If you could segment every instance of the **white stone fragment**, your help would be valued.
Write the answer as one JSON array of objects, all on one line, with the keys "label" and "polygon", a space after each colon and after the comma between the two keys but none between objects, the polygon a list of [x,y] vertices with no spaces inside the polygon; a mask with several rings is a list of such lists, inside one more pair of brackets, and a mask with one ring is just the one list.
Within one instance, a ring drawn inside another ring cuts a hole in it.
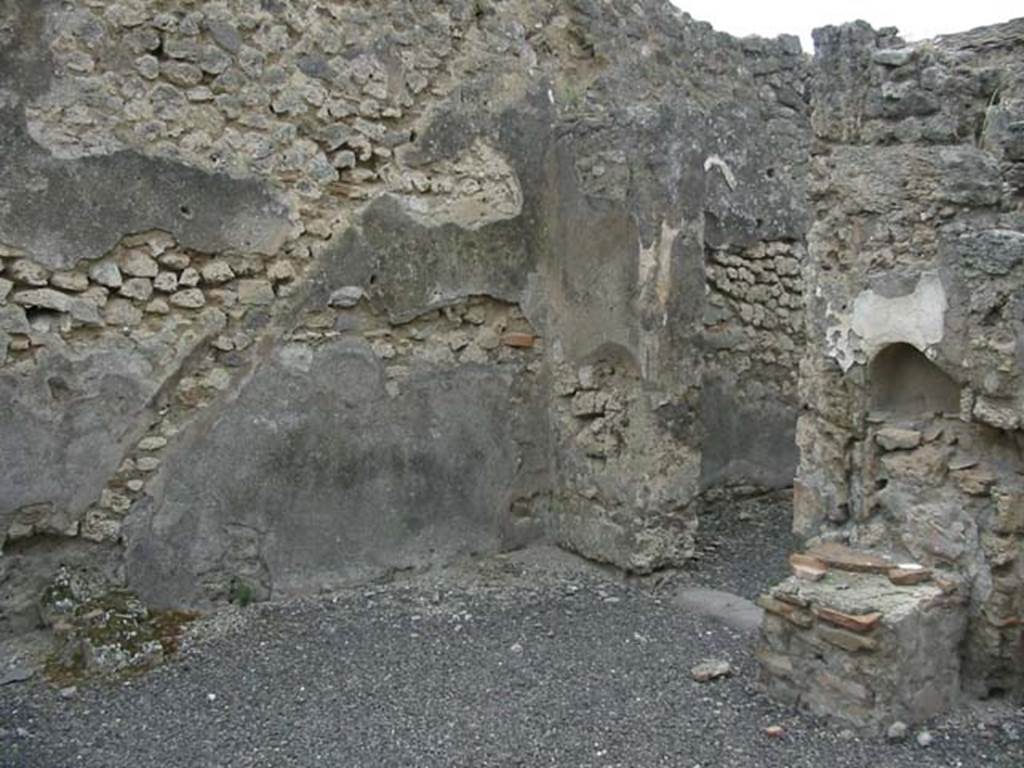
[{"label": "white stone fragment", "polygon": [[356,306],[362,298],[364,294],[363,289],[359,286],[350,285],[342,287],[336,290],[331,294],[328,302],[329,306],[337,308],[350,308]]}]

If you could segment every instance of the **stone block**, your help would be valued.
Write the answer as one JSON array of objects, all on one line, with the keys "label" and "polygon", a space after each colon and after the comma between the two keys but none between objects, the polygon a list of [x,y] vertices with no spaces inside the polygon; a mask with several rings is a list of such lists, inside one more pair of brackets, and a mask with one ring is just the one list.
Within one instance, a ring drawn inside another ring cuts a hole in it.
[{"label": "stone block", "polygon": [[572,402],[572,411],[574,416],[581,418],[596,417],[604,414],[606,409],[607,396],[602,393],[594,391],[583,391],[574,395]]},{"label": "stone block", "polygon": [[896,49],[884,49],[876,51],[872,56],[872,61],[876,64],[888,67],[899,67],[904,65],[911,61],[915,55],[916,49],[912,47],[904,47]]},{"label": "stone block", "polygon": [[794,605],[776,599],[768,595],[761,595],[756,604],[766,611],[777,615],[802,628],[810,628],[814,623],[813,614]]},{"label": "stone block", "polygon": [[201,277],[204,283],[218,285],[232,280],[235,276],[234,272],[231,267],[226,261],[216,259],[204,264],[200,270]]},{"label": "stone block", "polygon": [[157,262],[145,251],[141,249],[131,249],[121,254],[117,260],[121,272],[132,277],[143,278],[152,278],[157,276],[159,269]]},{"label": "stone block", "polygon": [[169,300],[171,305],[178,307],[189,309],[199,309],[205,305],[205,298],[201,290],[194,288],[189,288],[177,292],[171,295]]},{"label": "stone block", "polygon": [[89,301],[76,296],[69,296],[64,293],[48,288],[41,288],[17,291],[13,295],[14,303],[30,308],[43,309],[70,314],[75,320],[88,324],[99,324],[100,320],[96,305]]},{"label": "stone block", "polygon": [[885,573],[895,564],[888,558],[878,554],[853,549],[837,543],[825,543],[809,550],[807,554],[818,559],[823,562],[829,567],[844,571],[868,573]]},{"label": "stone block", "polygon": [[795,553],[789,557],[789,564],[794,576],[803,579],[813,581],[817,581],[823,578],[827,572],[827,567],[823,560],[815,557],[799,553]]},{"label": "stone block", "polygon": [[888,571],[887,575],[891,583],[900,586],[908,586],[923,583],[931,580],[932,576],[931,570],[916,564],[901,564],[896,567]]},{"label": "stone block", "polygon": [[788,677],[792,675],[794,670],[792,659],[787,655],[776,653],[766,649],[759,649],[756,653],[756,657],[759,663],[772,675],[778,677]]},{"label": "stone block", "polygon": [[851,632],[862,634],[872,631],[878,624],[882,617],[881,613],[877,611],[860,614],[847,613],[823,606],[816,606],[813,612],[817,618]]},{"label": "stone block", "polygon": [[120,288],[123,282],[121,271],[115,263],[108,261],[102,261],[92,266],[89,271],[89,276],[93,282],[108,288]]},{"label": "stone block", "polygon": [[52,289],[45,288],[41,289],[16,291],[13,296],[14,303],[30,308],[46,309],[62,313],[68,312],[70,308],[70,299],[66,294]]},{"label": "stone block", "polygon": [[1018,493],[997,493],[993,495],[995,500],[995,511],[992,524],[993,532],[1000,534],[1024,534],[1024,494]]},{"label": "stone block", "polygon": [[238,302],[244,305],[260,305],[269,304],[274,301],[274,293],[270,281],[258,279],[245,279],[238,282]]},{"label": "stone block", "polygon": [[55,288],[66,291],[75,292],[82,292],[88,289],[89,285],[88,277],[84,274],[77,272],[60,271],[62,272],[55,272],[50,278],[50,282]]},{"label": "stone block", "polygon": [[532,348],[535,343],[536,337],[529,333],[511,332],[507,332],[501,338],[501,342],[506,346],[517,348]]},{"label": "stone block", "polygon": [[48,270],[42,266],[26,259],[19,259],[10,266],[8,273],[14,282],[31,287],[41,287],[46,285],[48,280],[49,274]]},{"label": "stone block", "polygon": [[793,525],[794,531],[802,535],[811,535],[825,518],[826,514],[825,502],[817,488],[806,482],[802,481],[798,478],[793,482]]},{"label": "stone block", "polygon": [[267,277],[273,282],[289,282],[295,279],[297,275],[296,271],[291,261],[286,259],[276,261],[270,264],[267,269]]},{"label": "stone block", "polygon": [[[762,643],[757,655],[767,689],[774,697],[856,726],[879,729],[896,720],[916,724],[948,708],[959,694],[960,646],[966,627],[966,608],[961,602],[949,599],[936,584],[893,585],[886,574],[830,571],[820,582],[806,582],[791,576],[758,602],[766,610],[761,629]],[[804,617],[798,623],[790,620],[793,615]]]},{"label": "stone block", "polygon": [[875,442],[885,450],[906,450],[915,448],[921,444],[922,440],[922,436],[920,432],[916,430],[903,429],[892,427],[887,427],[879,430],[875,433]]},{"label": "stone block", "polygon": [[841,628],[827,626],[823,624],[818,624],[815,629],[816,635],[828,643],[851,653],[862,651],[874,651],[878,646],[877,639],[857,634]]},{"label": "stone block", "polygon": [[362,287],[354,285],[344,286],[332,292],[328,301],[329,306],[337,308],[351,308],[357,305],[363,297],[364,293]]},{"label": "stone block", "polygon": [[200,277],[199,271],[192,267],[188,267],[184,269],[179,277],[179,287],[188,288],[193,288],[199,285]]},{"label": "stone block", "polygon": [[164,293],[172,293],[176,291],[178,287],[178,277],[174,272],[164,271],[159,273],[153,281],[153,287],[158,291]]},{"label": "stone block", "polygon": [[153,291],[153,286],[150,280],[143,278],[131,278],[126,280],[119,290],[119,294],[124,297],[141,301],[147,301],[151,298]]}]

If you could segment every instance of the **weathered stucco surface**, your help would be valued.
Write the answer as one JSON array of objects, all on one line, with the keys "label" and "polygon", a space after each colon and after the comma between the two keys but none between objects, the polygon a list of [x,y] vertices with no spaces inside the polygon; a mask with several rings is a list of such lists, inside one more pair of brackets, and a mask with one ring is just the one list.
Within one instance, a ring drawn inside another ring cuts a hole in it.
[{"label": "weathered stucco surface", "polygon": [[0,414],[3,632],[35,622],[33,597],[53,576],[52,552],[95,549],[100,560],[154,605],[181,606],[304,591],[548,537],[595,559],[642,572],[686,561],[704,496],[786,486],[795,464],[795,354],[800,345],[800,265],[808,219],[804,193],[809,126],[804,89],[809,72],[794,39],[735,41],[659,2],[450,3],[437,7],[397,0],[373,6],[237,1],[174,6],[156,2],[3,4],[0,136],[5,172],[0,188],[0,375],[8,403]]},{"label": "weathered stucco surface", "polygon": [[[1018,22],[909,46],[888,32],[857,24],[817,31],[812,202],[815,212],[804,279],[815,286],[807,304],[807,345],[801,369],[802,412],[797,433],[801,456],[795,491],[795,529],[813,541],[839,541],[926,566],[949,585],[969,616],[954,650],[964,690],[985,695],[1024,689],[1024,558],[1021,507],[1024,314],[1021,303],[1024,216],[1019,131],[1024,124],[1024,25]],[[916,710],[914,717],[926,717],[950,697],[947,693]],[[957,626],[962,617],[949,612],[942,633]],[[882,708],[868,717],[892,717]]]},{"label": "weathered stucco surface", "polygon": [[969,612],[964,670],[981,688],[1018,687],[1021,599],[1022,278],[1024,161],[1020,22],[912,47],[860,23],[820,31],[813,63],[793,37],[736,40],[693,20],[663,0],[479,0],[336,3],[294,0],[0,2],[0,637],[40,622],[39,599],[63,564],[91,583],[131,589],[153,607],[191,607],[309,592],[544,539],[637,574],[681,565],[693,556],[700,510],[795,484],[795,527],[802,535],[900,551],[958,576]]}]

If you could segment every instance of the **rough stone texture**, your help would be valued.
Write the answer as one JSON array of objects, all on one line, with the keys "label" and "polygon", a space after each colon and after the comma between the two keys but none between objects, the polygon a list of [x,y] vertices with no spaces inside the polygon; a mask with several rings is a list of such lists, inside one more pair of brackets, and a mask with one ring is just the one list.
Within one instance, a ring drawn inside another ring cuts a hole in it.
[{"label": "rough stone texture", "polygon": [[[52,578],[52,561],[28,553],[73,546],[128,554],[127,584],[162,605],[227,599],[242,585],[263,597],[548,536],[590,557],[642,572],[682,563],[691,554],[700,496],[713,487],[784,487],[792,476],[795,406],[791,354],[802,341],[790,309],[802,292],[798,274],[809,220],[804,195],[810,125],[804,91],[810,73],[793,39],[736,41],[660,2],[422,3],[394,0],[374,6],[232,1],[173,10],[146,2],[5,4],[0,44],[0,149],[6,171],[0,184],[1,378],[9,395],[0,416],[0,531],[4,539],[4,632],[33,623],[32,590]],[[16,544],[25,554],[16,579],[8,554]]]},{"label": "rough stone texture", "polygon": [[156,605],[176,607],[308,591],[544,538],[637,574],[681,565],[694,555],[699,509],[790,485],[800,448],[796,530],[894,550],[969,584],[966,670],[986,689],[1019,687],[1021,615],[1021,371],[1022,167],[1020,22],[914,47],[861,24],[820,31],[817,62],[802,56],[795,38],[733,40],[660,0],[322,3],[310,0],[185,2],[0,2],[0,391],[0,636],[36,622],[39,594],[62,559],[94,566]]},{"label": "rough stone texture", "polygon": [[738,485],[765,488],[789,486],[796,466],[795,419],[798,363],[804,347],[803,279],[801,273],[806,250],[800,239],[760,242],[746,248],[707,248],[707,282],[710,293],[704,315],[707,368],[700,392],[700,418],[705,436],[702,446],[702,484],[707,487]]},{"label": "rough stone texture", "polygon": [[958,698],[960,665],[959,650],[967,617],[957,597],[947,596],[937,585],[895,586],[883,575],[830,571],[823,580],[812,583],[792,576],[758,601],[766,614],[761,626],[763,643],[757,654],[769,693],[818,714],[833,716],[858,726],[887,726],[898,720],[915,724],[946,710]]},{"label": "rough stone texture", "polygon": [[[538,355],[521,352],[484,356],[478,364],[462,364],[450,353],[434,360],[431,343],[389,333],[385,342],[348,335],[313,347],[294,342],[283,345],[255,371],[229,406],[211,412],[177,437],[163,464],[160,493],[133,512],[128,539],[128,580],[152,606],[169,607],[229,599],[243,586],[258,597],[306,593],[429,562],[444,562],[459,554],[497,551],[535,538],[542,521],[533,517],[529,500],[548,489],[546,427],[536,377],[525,370]],[[449,321],[438,319],[426,334],[436,336]]]},{"label": "rough stone texture", "polygon": [[796,435],[802,454],[795,492],[795,530],[806,539],[835,540],[882,551],[933,569],[937,578],[960,583],[969,619],[964,644],[963,687],[983,695],[1024,690],[1024,560],[1016,510],[1021,497],[1024,333],[1021,299],[1024,217],[1020,161],[1015,157],[1014,128],[1024,117],[1024,23],[1020,21],[906,47],[890,30],[876,31],[862,23],[818,30],[816,42],[812,203],[815,210],[804,280],[816,286],[807,303],[807,345],[801,372],[802,414]]},{"label": "rough stone texture", "polygon": [[[67,60],[90,50],[106,49],[113,72],[117,68],[114,50],[118,34],[127,32],[87,8],[46,2],[29,4],[5,3],[4,39],[0,39],[0,89],[6,94],[0,109],[0,152],[4,157],[3,204],[0,208],[0,245],[27,254],[49,268],[65,269],[108,252],[124,234],[158,228],[174,234],[185,246],[215,250],[231,248],[273,253],[282,243],[288,230],[287,208],[255,180],[238,180],[145,152],[104,134],[127,116],[128,101],[141,96],[135,83],[119,78],[104,79],[95,71],[85,74]],[[65,119],[46,133],[38,111],[49,111],[55,103]],[[78,147],[95,140],[99,146]]]},{"label": "rough stone texture", "polygon": [[[919,729],[908,729],[904,742],[867,738],[799,714],[759,692],[747,633],[739,633],[621,582],[619,575],[582,567],[565,554],[536,548],[395,581],[302,600],[226,609],[188,626],[177,661],[124,684],[80,683],[70,698],[42,679],[0,687],[1,747],[6,763],[23,768],[75,765],[109,768],[192,768],[232,758],[277,768],[307,768],[314,754],[326,765],[365,766],[537,765],[708,766],[776,768],[823,765],[839,768],[947,768],[953,765],[1019,768],[1024,749],[1024,712],[997,701],[929,721],[930,747],[918,747]],[[703,687],[691,680],[689,669],[707,656],[730,661],[735,674]],[[781,739],[765,732],[768,725],[785,734]]]}]

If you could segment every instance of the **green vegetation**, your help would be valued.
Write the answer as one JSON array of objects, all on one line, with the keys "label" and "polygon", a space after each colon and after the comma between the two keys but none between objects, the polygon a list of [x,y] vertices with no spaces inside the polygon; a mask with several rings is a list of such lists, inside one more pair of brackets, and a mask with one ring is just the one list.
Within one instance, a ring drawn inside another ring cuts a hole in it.
[{"label": "green vegetation", "polygon": [[238,605],[243,608],[255,601],[255,593],[253,587],[246,581],[239,579],[234,579],[232,583],[230,602]]}]

